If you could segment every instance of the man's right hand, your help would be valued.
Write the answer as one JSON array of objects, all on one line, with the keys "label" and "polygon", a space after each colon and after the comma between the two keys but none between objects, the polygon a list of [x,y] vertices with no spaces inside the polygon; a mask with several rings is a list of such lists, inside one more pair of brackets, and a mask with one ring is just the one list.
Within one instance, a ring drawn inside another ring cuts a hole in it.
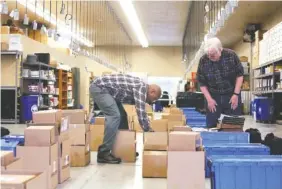
[{"label": "man's right hand", "polygon": [[212,98],[211,98],[207,100],[208,106],[209,111],[213,113],[216,112],[216,108],[217,104],[215,100]]}]

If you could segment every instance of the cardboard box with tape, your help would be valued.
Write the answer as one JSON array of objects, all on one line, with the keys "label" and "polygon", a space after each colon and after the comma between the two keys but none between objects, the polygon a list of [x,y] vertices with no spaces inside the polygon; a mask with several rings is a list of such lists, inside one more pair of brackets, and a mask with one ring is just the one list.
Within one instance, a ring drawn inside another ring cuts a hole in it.
[{"label": "cardboard box with tape", "polygon": [[143,154],[142,173],[143,178],[166,178],[167,176],[167,151],[144,151]]},{"label": "cardboard box with tape", "polygon": [[135,162],[136,160],[136,133],[135,131],[125,130],[119,130],[117,134],[116,139],[112,152],[115,157],[117,157],[121,158],[123,162]]},{"label": "cardboard box with tape", "polygon": [[69,131],[70,133],[71,145],[85,145],[87,135],[86,137],[86,135],[90,130],[90,125],[88,124],[70,124],[70,131]]},{"label": "cardboard box with tape", "polygon": [[169,133],[169,151],[195,151],[202,146],[202,142],[201,140],[200,133],[196,132],[189,132],[177,131],[173,131]]},{"label": "cardboard box with tape", "polygon": [[156,132],[167,132],[168,130],[168,120],[153,120],[152,122],[151,120],[151,125],[152,129]]},{"label": "cardboard box with tape", "polygon": [[99,146],[103,143],[104,133],[105,126],[103,125],[91,125],[90,128],[90,150],[93,151],[98,151]]},{"label": "cardboard box with tape", "polygon": [[69,123],[72,124],[83,124],[87,123],[87,115],[85,110],[79,109],[75,109],[71,110],[62,110],[62,116],[65,117],[69,117]]},{"label": "cardboard box with tape", "polygon": [[166,151],[168,147],[168,133],[166,132],[145,132],[143,136],[144,146],[144,150],[147,151]]}]

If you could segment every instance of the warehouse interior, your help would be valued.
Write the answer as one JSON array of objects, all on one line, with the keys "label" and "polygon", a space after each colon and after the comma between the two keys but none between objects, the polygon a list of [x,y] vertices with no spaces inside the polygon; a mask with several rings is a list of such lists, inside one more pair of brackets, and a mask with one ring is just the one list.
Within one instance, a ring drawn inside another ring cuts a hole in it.
[{"label": "warehouse interior", "polygon": [[[73,189],[101,188],[142,189],[160,188],[165,189],[182,189],[186,188],[201,189],[258,189],[282,189],[282,1],[244,1],[234,0],[216,1],[154,1],[132,0],[104,1],[100,0],[0,0],[1,22],[0,40],[1,44],[1,188],[12,188]],[[115,116],[110,113],[117,107],[117,114],[121,120],[113,135],[113,146],[109,148],[109,154],[122,161],[117,163],[100,161],[101,149],[108,145],[106,138]],[[214,88],[221,90],[222,84],[230,81],[228,71],[238,74],[231,82],[232,93],[213,94]],[[212,48],[220,51],[219,60],[213,61],[210,54]],[[151,101],[153,92],[152,85],[157,85],[161,90],[155,99]],[[227,96],[230,112],[223,110],[222,99]],[[135,87],[140,83],[145,86],[145,92],[140,89],[138,97]],[[217,66],[218,61],[222,66],[227,62],[238,66],[230,68]],[[213,126],[210,116],[218,114]],[[242,78],[242,83],[237,87],[238,77]],[[129,78],[134,78],[133,90]],[[224,81],[219,81],[217,76],[218,72]],[[92,90],[97,86],[100,92]],[[215,99],[219,94],[220,102]],[[234,112],[240,108],[239,114]],[[237,108],[232,108],[234,102]],[[211,106],[216,109],[213,113]],[[131,101],[127,102],[127,95]],[[231,99],[237,99],[237,103]]]}]

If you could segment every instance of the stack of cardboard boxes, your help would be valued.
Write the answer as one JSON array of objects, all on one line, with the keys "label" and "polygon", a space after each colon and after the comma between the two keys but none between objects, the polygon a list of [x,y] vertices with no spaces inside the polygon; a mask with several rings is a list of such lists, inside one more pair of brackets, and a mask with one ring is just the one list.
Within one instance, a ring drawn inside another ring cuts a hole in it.
[{"label": "stack of cardboard boxes", "polygon": [[55,131],[55,139],[57,147],[58,177],[58,183],[62,183],[68,179],[70,178],[70,164],[71,160],[70,155],[71,143],[69,135],[69,121],[70,121],[69,117],[63,114],[62,110],[47,110],[49,111],[44,111],[34,112],[33,115],[33,124],[30,125],[32,125],[39,128],[43,126],[53,126]]},{"label": "stack of cardboard boxes", "polygon": [[185,126],[186,124],[186,118],[182,111],[178,108],[170,108],[169,111],[169,113],[163,113],[162,115],[162,119],[164,119],[168,120],[168,131],[172,131],[175,126]]},{"label": "stack of cardboard boxes", "polygon": [[58,143],[56,136],[55,126],[29,126],[25,131],[25,146],[17,146],[17,157],[22,158],[22,170],[31,170],[41,172],[46,172],[46,181],[45,185],[49,187],[47,188],[53,189],[57,187],[59,178],[58,173],[59,164],[58,162],[59,158]]},{"label": "stack of cardboard boxes", "polygon": [[167,176],[167,158],[168,136],[168,132],[166,131],[160,131],[156,132],[145,132],[143,136],[144,145],[143,158],[142,170],[142,174],[144,178],[166,178]]},{"label": "stack of cardboard boxes", "polygon": [[169,132],[168,163],[168,170],[167,174],[168,188],[173,188],[184,189],[188,188],[199,189],[205,189],[205,177],[204,164],[205,160],[204,153],[201,149],[201,138],[199,133],[195,132],[175,131]]},{"label": "stack of cardboard boxes", "polygon": [[1,171],[6,170],[10,170],[21,169],[21,163],[22,163],[20,158],[15,158],[14,155],[13,151],[0,151],[1,159]]},{"label": "stack of cardboard boxes", "polygon": [[99,146],[103,143],[104,134],[105,124],[105,118],[103,117],[96,117],[93,125],[90,125],[90,139],[91,137],[90,146],[90,150],[93,151],[98,151]]},{"label": "stack of cardboard boxes", "polygon": [[62,112],[63,116],[64,116],[69,118],[70,128],[70,142],[71,146],[70,151],[70,157],[71,163],[70,163],[72,167],[83,167],[89,164],[90,162],[90,141],[91,139],[89,125],[87,122],[87,118],[86,113],[84,110],[63,110]]}]

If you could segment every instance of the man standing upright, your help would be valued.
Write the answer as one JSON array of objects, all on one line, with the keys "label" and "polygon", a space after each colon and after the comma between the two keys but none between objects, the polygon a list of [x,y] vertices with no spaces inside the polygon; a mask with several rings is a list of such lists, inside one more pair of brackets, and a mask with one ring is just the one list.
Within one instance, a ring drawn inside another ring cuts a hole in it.
[{"label": "man standing upright", "polygon": [[205,55],[202,56],[199,63],[197,74],[197,79],[200,85],[200,88],[205,97],[207,101],[207,125],[209,128],[216,127],[218,119],[222,113],[229,115],[241,115],[241,96],[240,92],[243,81],[243,77],[244,71],[241,63],[238,57],[235,52],[229,49],[223,48],[221,43],[218,38],[210,38],[205,44]]},{"label": "man standing upright", "polygon": [[114,75],[107,75],[100,77],[93,81],[90,87],[90,92],[92,96],[94,101],[100,109],[104,114],[106,119],[105,128],[105,132],[104,136],[103,143],[98,150],[97,161],[100,163],[106,163],[117,164],[121,162],[121,159],[113,156],[111,152],[113,145],[115,141],[116,135],[119,128],[122,120],[125,120],[122,116],[126,115],[125,111],[121,102],[124,101],[134,101],[139,122],[145,132],[152,131],[147,114],[145,110],[145,106],[146,102],[151,103],[155,101],[160,98],[161,94],[161,90],[159,86],[155,85],[148,85],[141,80],[140,78],[122,74],[118,74]]}]

